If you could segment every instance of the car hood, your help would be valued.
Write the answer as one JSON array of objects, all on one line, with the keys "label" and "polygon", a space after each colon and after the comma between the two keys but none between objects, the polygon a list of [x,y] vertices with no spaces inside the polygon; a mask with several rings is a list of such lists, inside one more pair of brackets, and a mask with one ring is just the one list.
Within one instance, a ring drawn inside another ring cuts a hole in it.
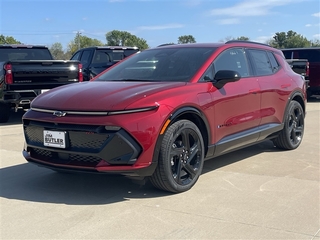
[{"label": "car hood", "polygon": [[[53,89],[38,96],[32,103],[31,107],[36,108],[56,110],[68,110],[91,111],[99,111],[122,110],[126,109],[127,106],[142,98],[146,98],[151,95],[160,91],[185,85],[185,82],[113,82],[91,81],[92,82],[75,83]],[[145,105],[140,107],[146,107]]]}]

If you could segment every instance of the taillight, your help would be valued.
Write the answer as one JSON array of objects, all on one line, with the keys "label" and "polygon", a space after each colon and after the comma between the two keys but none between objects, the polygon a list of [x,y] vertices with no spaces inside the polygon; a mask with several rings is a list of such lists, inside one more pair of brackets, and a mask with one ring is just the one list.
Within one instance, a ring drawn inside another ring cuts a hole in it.
[{"label": "taillight", "polygon": [[82,63],[78,64],[78,76],[79,82],[83,82],[83,75],[82,68],[82,64],[80,64]]},{"label": "taillight", "polygon": [[309,62],[307,62],[306,69],[306,75],[304,76],[309,77]]},{"label": "taillight", "polygon": [[5,75],[5,83],[8,84],[13,84],[13,78],[12,69],[12,65],[10,64],[6,64],[4,65]]}]

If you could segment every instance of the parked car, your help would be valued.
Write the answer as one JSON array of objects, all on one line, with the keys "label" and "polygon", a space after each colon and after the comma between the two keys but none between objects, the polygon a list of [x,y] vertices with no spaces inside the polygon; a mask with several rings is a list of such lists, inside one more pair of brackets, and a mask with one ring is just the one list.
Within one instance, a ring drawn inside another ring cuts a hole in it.
[{"label": "parked car", "polygon": [[320,47],[312,47],[310,48],[296,48],[282,49],[282,53],[283,52],[286,59],[307,59],[309,63],[309,69],[308,76],[307,80],[309,80],[309,86],[307,90],[307,94],[309,98],[313,95],[320,95]]},{"label": "parked car", "polygon": [[282,52],[267,45],[244,41],[230,41],[226,43],[169,45],[146,50],[136,54],[107,70],[91,81],[64,87],[42,94],[33,101],[30,109],[23,117],[23,128],[26,141],[23,154],[27,161],[59,171],[67,170],[88,172],[115,173],[135,178],[148,178],[155,187],[172,192],[182,192],[190,189],[199,178],[205,160],[266,140],[272,140],[275,146],[281,149],[292,150],[299,146],[303,138],[306,107],[306,89],[303,77],[295,73],[286,62]]},{"label": "parked car", "polygon": [[7,122],[10,116],[11,109],[19,110],[18,108],[28,109],[32,100],[42,92],[59,86],[82,81],[82,67],[80,61],[74,61],[54,60],[48,48],[44,46],[28,45],[5,45],[0,45],[0,123]]},{"label": "parked car", "polygon": [[122,60],[127,57],[135,53],[139,52],[139,48],[135,47],[121,46],[97,46],[91,47],[81,49],[76,52],[71,58],[71,60],[80,60],[83,66],[83,71],[84,81],[88,81],[96,76],[108,68]]}]

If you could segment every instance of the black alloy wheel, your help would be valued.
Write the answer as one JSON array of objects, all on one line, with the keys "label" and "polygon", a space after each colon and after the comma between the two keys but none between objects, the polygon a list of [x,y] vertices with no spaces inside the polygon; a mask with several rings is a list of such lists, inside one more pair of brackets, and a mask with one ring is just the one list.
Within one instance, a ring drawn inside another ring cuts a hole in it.
[{"label": "black alloy wheel", "polygon": [[301,144],[304,132],[304,112],[299,102],[293,100],[289,104],[289,106],[286,113],[286,118],[284,123],[284,127],[279,136],[275,139],[273,141],[276,147],[289,150],[295,149]]},{"label": "black alloy wheel", "polygon": [[165,133],[161,147],[159,160],[157,169],[151,178],[151,181],[155,187],[168,191],[177,193],[189,190],[197,181],[202,171],[204,158],[204,145],[201,133],[197,126],[193,123],[187,120],[180,120],[170,126]]}]

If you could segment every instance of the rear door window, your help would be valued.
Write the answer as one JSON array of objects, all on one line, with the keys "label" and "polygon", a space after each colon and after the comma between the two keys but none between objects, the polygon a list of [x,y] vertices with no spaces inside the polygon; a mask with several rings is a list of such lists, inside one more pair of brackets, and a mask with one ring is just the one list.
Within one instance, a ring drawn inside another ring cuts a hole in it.
[{"label": "rear door window", "polygon": [[249,50],[250,55],[254,68],[256,75],[260,76],[273,74],[273,71],[272,66],[266,51],[262,50],[252,49]]}]

